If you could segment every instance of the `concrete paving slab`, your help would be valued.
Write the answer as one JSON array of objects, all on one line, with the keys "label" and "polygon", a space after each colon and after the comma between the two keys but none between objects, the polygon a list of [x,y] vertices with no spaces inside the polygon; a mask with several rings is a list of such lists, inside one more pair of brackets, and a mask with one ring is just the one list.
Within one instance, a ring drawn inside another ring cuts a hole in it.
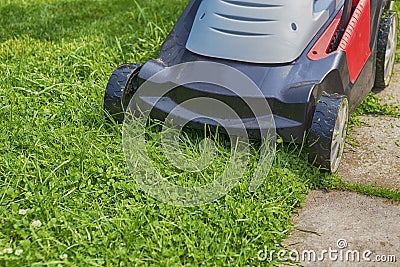
[{"label": "concrete paving slab", "polygon": [[394,68],[394,73],[392,77],[391,82],[389,86],[383,90],[374,90],[374,91],[381,100],[382,105],[383,104],[387,104],[396,106],[400,107],[400,64],[396,64]]},{"label": "concrete paving slab", "polygon": [[[296,258],[303,266],[400,266],[400,203],[386,199],[374,197],[368,197],[357,193],[336,191],[329,192],[321,191],[312,191],[308,196],[304,205],[293,219],[293,223],[298,226],[284,243],[289,246],[283,258]],[[400,118],[381,116],[363,116],[358,118],[362,124],[349,134],[349,140],[346,144],[345,151],[338,174],[346,181],[353,183],[358,183],[391,189],[400,190]],[[382,104],[388,104],[400,107],[400,64],[398,64],[390,86],[384,90],[376,92]],[[273,256],[280,257],[274,252]]]},{"label": "concrete paving slab", "polygon": [[345,146],[345,150],[338,173],[343,180],[353,183],[358,183],[391,189],[400,190],[400,118],[396,118],[383,116],[360,116],[361,125],[356,127],[349,135],[349,140]]},{"label": "concrete paving slab", "polygon": [[[400,203],[381,198],[369,197],[355,193],[336,191],[327,192],[318,190],[310,193],[307,198],[304,206],[299,210],[299,214],[293,217],[293,222],[299,230],[294,230],[285,242],[292,255],[294,259],[297,254],[302,265],[309,266],[400,266]],[[313,251],[316,255],[314,260]]]},{"label": "concrete paving slab", "polygon": [[[349,140],[346,145],[344,155],[338,173],[344,180],[353,183],[359,183],[392,189],[400,190],[400,118],[396,118],[383,116],[363,116],[358,119],[361,121],[361,126],[355,126],[355,128],[349,136]],[[396,64],[393,76],[389,87],[379,92],[376,92],[382,104],[390,104],[400,107],[400,64]]]}]

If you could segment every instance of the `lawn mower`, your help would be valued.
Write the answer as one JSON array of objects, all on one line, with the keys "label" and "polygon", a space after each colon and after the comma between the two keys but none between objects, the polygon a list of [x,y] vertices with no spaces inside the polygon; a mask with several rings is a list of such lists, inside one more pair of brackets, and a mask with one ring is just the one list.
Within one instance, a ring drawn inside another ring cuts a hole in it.
[{"label": "lawn mower", "polygon": [[[244,73],[260,88],[272,111],[276,127],[276,132],[285,142],[308,143],[309,161],[332,172],[337,171],[342,156],[349,116],[373,88],[384,88],[389,84],[394,64],[397,39],[398,15],[392,10],[393,0],[298,0],[292,1],[272,0],[191,0],[163,44],[158,58],[142,64],[124,64],[116,69],[108,82],[104,99],[104,109],[117,121],[122,121],[128,104],[138,87],[155,74],[168,67],[187,62],[215,62],[227,65]],[[165,118],[170,110],[186,100],[199,96],[218,99],[237,110],[243,120],[251,121],[252,117],[247,111],[245,105],[220,87],[205,83],[195,86],[191,84],[179,86],[174,94],[167,95],[153,107],[152,116],[159,119]],[[257,129],[249,127],[248,131],[250,136],[257,137]],[[204,127],[204,122],[200,120],[192,123],[195,127]],[[210,121],[208,126],[219,128]]]}]

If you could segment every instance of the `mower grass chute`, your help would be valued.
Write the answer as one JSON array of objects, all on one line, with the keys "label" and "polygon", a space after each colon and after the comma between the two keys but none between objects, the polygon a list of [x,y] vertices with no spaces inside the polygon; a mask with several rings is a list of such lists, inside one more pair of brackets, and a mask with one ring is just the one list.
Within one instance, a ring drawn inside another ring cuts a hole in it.
[{"label": "mower grass chute", "polygon": [[[118,67],[109,80],[104,100],[105,110],[117,121],[121,122],[125,111],[130,100],[139,86],[160,70],[183,63],[200,61],[221,63],[238,70],[250,77],[259,88],[270,106],[274,116],[277,134],[286,142],[303,143],[305,136],[309,145],[309,161],[332,172],[337,170],[342,156],[348,118],[374,86],[384,88],[389,84],[393,69],[397,37],[398,16],[391,8],[392,0],[298,0],[294,1],[272,0],[191,0],[162,46],[157,60],[149,60],[144,65],[126,64]],[[210,84],[205,83],[200,86],[186,85],[178,87],[180,97],[176,98],[173,94],[163,97],[162,104],[155,102],[152,113],[155,119],[164,120],[169,112],[183,101],[195,96],[214,98],[224,102],[235,110],[243,110],[242,106],[223,90]],[[257,137],[257,131],[248,128],[250,137]],[[248,121],[253,118],[243,112],[243,121]],[[219,128],[211,122],[208,126]],[[205,125],[197,125],[201,129]]]}]

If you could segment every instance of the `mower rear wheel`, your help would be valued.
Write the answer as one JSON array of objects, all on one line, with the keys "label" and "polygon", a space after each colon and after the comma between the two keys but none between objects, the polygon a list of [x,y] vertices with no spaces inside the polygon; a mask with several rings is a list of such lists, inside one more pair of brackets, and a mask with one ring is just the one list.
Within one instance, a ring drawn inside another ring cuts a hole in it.
[{"label": "mower rear wheel", "polygon": [[137,75],[140,69],[141,65],[133,64],[125,64],[118,67],[112,74],[109,80],[107,85],[106,90],[104,97],[104,109],[115,121],[119,123],[123,122],[124,117],[124,113],[127,107],[132,96],[138,87]]},{"label": "mower rear wheel", "polygon": [[338,95],[331,95],[329,96],[322,96],[317,103],[310,130],[308,139],[309,151],[309,160],[311,163],[326,169],[332,172],[336,172],[339,166],[343,154],[349,113],[348,101],[346,97]]},{"label": "mower rear wheel", "polygon": [[394,11],[388,11],[383,17],[380,24],[378,38],[377,50],[376,65],[375,88],[379,88],[383,89],[389,85],[393,71],[395,60],[396,48],[397,44],[398,26],[398,14]]}]

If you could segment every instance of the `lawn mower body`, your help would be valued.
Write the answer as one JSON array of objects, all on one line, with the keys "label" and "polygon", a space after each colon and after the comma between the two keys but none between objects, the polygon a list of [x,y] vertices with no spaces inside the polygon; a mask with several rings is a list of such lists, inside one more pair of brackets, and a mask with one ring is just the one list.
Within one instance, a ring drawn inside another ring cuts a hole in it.
[{"label": "lawn mower body", "polygon": [[[158,59],[145,62],[138,75],[140,84],[164,68],[185,62],[202,61],[210,61],[225,64],[241,71],[253,80],[261,90],[267,100],[273,112],[278,135],[288,142],[293,141],[302,142],[305,132],[309,129],[317,101],[323,93],[346,95],[349,101],[350,109],[354,110],[373,87],[375,76],[375,66],[376,42],[380,17],[386,2],[382,1],[366,1],[367,5],[361,9],[361,15],[354,19],[362,19],[349,34],[348,43],[344,43],[335,51],[327,53],[338,26],[342,13],[342,5],[338,5],[334,10],[330,5],[329,17],[297,58],[287,57],[283,55],[279,58],[272,56],[278,54],[285,54],[286,50],[280,48],[276,51],[265,49],[265,54],[271,54],[270,58],[263,58],[268,63],[259,63],[245,62],[258,57],[254,56],[237,55],[238,60],[219,58],[214,55],[206,56],[207,48],[200,51],[206,51],[203,55],[190,51],[191,45],[195,46],[189,42],[194,21],[203,13],[198,11],[202,3],[210,1],[193,0],[188,6],[163,45]],[[237,97],[220,87],[205,83],[201,86],[197,85],[179,86],[175,91],[168,95],[154,107],[153,116],[161,119],[177,105],[189,99],[196,97],[209,97],[218,99],[233,107],[247,123],[251,125],[252,114]],[[216,45],[205,37],[201,42],[200,37],[196,47],[200,47],[203,43]],[[249,126],[249,132],[251,136],[257,137],[258,131]],[[241,54],[251,53],[252,49],[248,45],[249,51],[242,47]],[[236,34],[225,33],[227,37],[234,39]],[[204,123],[200,119],[197,123],[202,129]],[[225,45],[225,50],[229,50],[230,45],[228,41]],[[191,125],[196,126],[195,120]],[[289,22],[288,28],[292,26]]]},{"label": "lawn mower body", "polygon": [[[338,95],[346,98],[348,113],[353,112],[376,83],[377,58],[380,26],[383,14],[389,12],[391,0],[299,0],[293,1],[271,0],[192,0],[188,5],[163,44],[158,58],[147,62],[135,70],[136,85],[142,84],[155,74],[168,67],[183,63],[200,61],[221,63],[236,69],[247,75],[261,90],[271,109],[274,116],[277,133],[284,141],[301,143],[312,125],[318,102],[326,95]],[[243,120],[251,137],[258,137],[259,132],[252,113],[238,97],[228,90],[208,83],[179,86],[165,96],[157,103],[151,103],[150,98],[143,96],[140,100],[154,107],[150,116],[163,120],[178,104],[197,97],[215,98],[231,106]],[[189,126],[203,129],[205,124],[216,127],[211,120],[196,119],[190,122]],[[126,87],[127,95],[132,95],[133,88]]]}]

